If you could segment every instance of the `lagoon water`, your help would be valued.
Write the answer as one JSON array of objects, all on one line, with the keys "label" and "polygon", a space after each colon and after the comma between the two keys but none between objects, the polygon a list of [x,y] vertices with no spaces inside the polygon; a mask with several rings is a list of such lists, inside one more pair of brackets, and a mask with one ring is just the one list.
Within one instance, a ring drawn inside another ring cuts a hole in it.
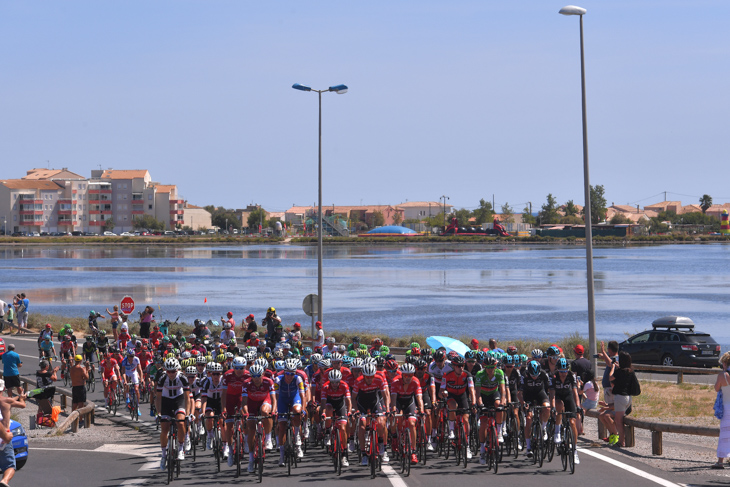
[{"label": "lagoon water", "polygon": [[[575,246],[483,245],[350,245],[324,248],[324,330],[334,328],[397,335],[419,334],[494,336],[503,342],[516,337],[557,338],[576,331],[587,336],[587,308],[584,248]],[[317,251],[315,246],[277,245],[243,246],[112,246],[0,247],[0,298],[8,302],[14,293],[25,291],[31,302],[29,311],[83,317],[92,309],[103,312],[128,294],[135,299],[138,311],[147,303],[156,309],[156,319],[167,318],[190,322],[195,318],[216,319],[232,310],[237,321],[252,312],[260,321],[269,305],[275,307],[287,326],[298,320],[307,330],[310,320],[301,309],[303,297],[317,290]],[[656,317],[674,314],[692,317],[699,330],[710,332],[726,351],[730,346],[730,246],[722,243],[594,248],[594,264],[598,338],[623,340],[627,334],[646,329]]]}]

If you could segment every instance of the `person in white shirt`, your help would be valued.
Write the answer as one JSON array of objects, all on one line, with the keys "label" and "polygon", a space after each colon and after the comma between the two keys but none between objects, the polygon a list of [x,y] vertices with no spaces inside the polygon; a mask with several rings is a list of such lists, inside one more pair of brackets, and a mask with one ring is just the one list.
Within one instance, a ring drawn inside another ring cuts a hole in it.
[{"label": "person in white shirt", "polygon": [[315,324],[317,329],[315,333],[315,336],[313,342],[313,348],[322,347],[324,346],[324,333],[322,328],[322,324],[319,320]]},{"label": "person in white shirt", "polygon": [[323,355],[329,353],[333,353],[339,350],[335,342],[335,341],[334,337],[329,337],[325,340],[327,344],[323,347],[322,352]]},{"label": "person in white shirt", "polygon": [[230,343],[231,339],[235,338],[235,334],[230,323],[226,322],[224,325],[224,330],[221,331],[220,336],[220,342],[228,346]]}]

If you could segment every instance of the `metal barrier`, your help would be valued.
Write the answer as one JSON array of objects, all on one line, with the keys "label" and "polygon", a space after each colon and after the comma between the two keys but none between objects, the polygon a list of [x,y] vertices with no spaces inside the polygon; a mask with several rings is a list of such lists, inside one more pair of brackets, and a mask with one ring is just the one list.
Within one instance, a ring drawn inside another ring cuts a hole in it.
[{"label": "metal barrier", "polygon": [[[719,427],[703,427],[660,422],[654,421],[647,421],[624,416],[624,423],[625,443],[626,447],[631,447],[635,446],[634,428],[645,429],[651,431],[652,441],[652,454],[659,456],[663,454],[663,433],[670,433],[714,437],[719,437]],[[604,425],[600,420],[598,411],[593,410],[589,410],[584,413],[589,417],[596,418],[598,422],[598,434],[600,438],[606,437],[607,433]]]},{"label": "metal barrier", "polygon": [[671,372],[677,374],[677,383],[679,384],[683,383],[684,378],[684,374],[709,375],[717,375],[720,369],[710,368],[684,367],[638,364],[632,364],[632,368],[637,371]]},{"label": "metal barrier", "polygon": [[32,333],[32,331],[27,328],[22,328],[17,325],[17,324],[9,322],[4,320],[0,320],[0,334],[4,331],[6,327],[14,328],[19,332],[17,333],[23,334]]},{"label": "metal barrier", "polygon": [[[78,431],[79,424],[79,420],[84,419],[84,428],[89,428],[95,421],[95,405],[87,401],[87,405],[73,412],[65,419],[56,425],[48,435],[53,435],[59,432],[64,433],[70,424],[74,433]],[[56,393],[59,397],[61,410],[65,412],[73,397],[71,391],[56,387]],[[23,390],[27,393],[30,387],[35,388],[36,383],[35,379],[21,376],[20,379],[23,386]]]}]

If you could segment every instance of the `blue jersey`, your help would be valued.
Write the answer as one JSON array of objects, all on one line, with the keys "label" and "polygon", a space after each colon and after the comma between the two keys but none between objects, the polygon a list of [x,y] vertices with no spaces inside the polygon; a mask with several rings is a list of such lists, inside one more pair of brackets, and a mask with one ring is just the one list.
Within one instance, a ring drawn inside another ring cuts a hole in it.
[{"label": "blue jersey", "polygon": [[297,394],[304,398],[304,381],[300,376],[295,374],[293,380],[289,383],[286,382],[286,376],[283,374],[275,377],[274,389],[279,397],[285,396],[290,397],[295,397]]}]

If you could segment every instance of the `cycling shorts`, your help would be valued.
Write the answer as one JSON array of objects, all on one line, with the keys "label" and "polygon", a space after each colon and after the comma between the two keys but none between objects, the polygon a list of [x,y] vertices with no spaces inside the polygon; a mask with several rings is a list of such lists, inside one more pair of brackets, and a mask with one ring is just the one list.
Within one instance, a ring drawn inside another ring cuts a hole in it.
[{"label": "cycling shorts", "polygon": [[448,399],[453,399],[456,403],[456,409],[468,409],[469,407],[468,396],[465,392],[459,395],[448,393]]},{"label": "cycling shorts", "polygon": [[365,414],[369,411],[376,414],[378,416],[383,416],[385,412],[383,401],[379,399],[366,400],[364,401],[358,396],[357,408],[361,413]]},{"label": "cycling shorts", "polygon": [[173,398],[161,397],[161,410],[160,412],[162,419],[174,419],[176,415],[181,413],[186,414],[184,395]]},{"label": "cycling shorts", "polygon": [[[481,395],[481,399],[484,406],[484,407],[491,408],[495,407],[495,401],[499,400],[501,395],[497,394],[492,394],[490,395]],[[486,411],[483,411],[480,417],[486,417]]]},{"label": "cycling shorts", "polygon": [[296,405],[301,406],[302,404],[301,398],[299,394],[291,395],[284,395],[280,394],[277,401],[277,410],[279,414],[283,414],[288,412],[292,407]]},{"label": "cycling shorts", "polygon": [[542,388],[539,392],[535,393],[527,393],[523,391],[524,397],[524,402],[530,403],[536,405],[541,405],[549,401],[547,393]]},{"label": "cycling shorts", "polygon": [[71,358],[71,352],[69,351],[61,351],[61,358],[65,360]]},{"label": "cycling shorts", "polygon": [[211,410],[215,415],[220,415],[222,410],[221,399],[212,398],[208,398],[205,409],[206,413]]},{"label": "cycling shorts", "polygon": [[85,360],[91,363],[93,360],[94,352],[84,352],[84,356]]},{"label": "cycling shorts", "polygon": [[555,399],[563,402],[564,407],[566,411],[574,413],[577,412],[577,407],[575,403],[573,395],[569,394],[570,395],[558,396],[556,395]]},{"label": "cycling shorts", "polygon": [[430,395],[430,392],[428,388],[424,388],[422,392],[422,398],[424,406],[424,409],[432,409],[432,403]]},{"label": "cycling shorts", "polygon": [[248,414],[251,416],[256,416],[260,415],[262,405],[266,404],[271,405],[270,395],[265,400],[261,401],[253,401],[249,400],[247,403]]},{"label": "cycling shorts", "polygon": [[412,418],[416,418],[417,409],[416,407],[416,403],[414,398],[403,400],[396,400],[396,409],[401,412],[405,416]]},{"label": "cycling shorts", "polygon": [[232,423],[236,420],[232,416],[237,412],[241,405],[241,395],[235,395],[233,396],[226,396],[226,411],[228,416],[225,420],[225,423]]},{"label": "cycling shorts", "polygon": [[115,373],[113,372],[109,374],[108,374],[105,372],[104,371],[102,377],[104,381],[118,381],[118,378],[117,378]]},{"label": "cycling shorts", "polygon": [[331,398],[326,399],[326,404],[331,406],[333,411],[333,416],[337,417],[339,422],[346,422],[348,413],[345,400],[344,398],[337,398],[339,399]]}]

